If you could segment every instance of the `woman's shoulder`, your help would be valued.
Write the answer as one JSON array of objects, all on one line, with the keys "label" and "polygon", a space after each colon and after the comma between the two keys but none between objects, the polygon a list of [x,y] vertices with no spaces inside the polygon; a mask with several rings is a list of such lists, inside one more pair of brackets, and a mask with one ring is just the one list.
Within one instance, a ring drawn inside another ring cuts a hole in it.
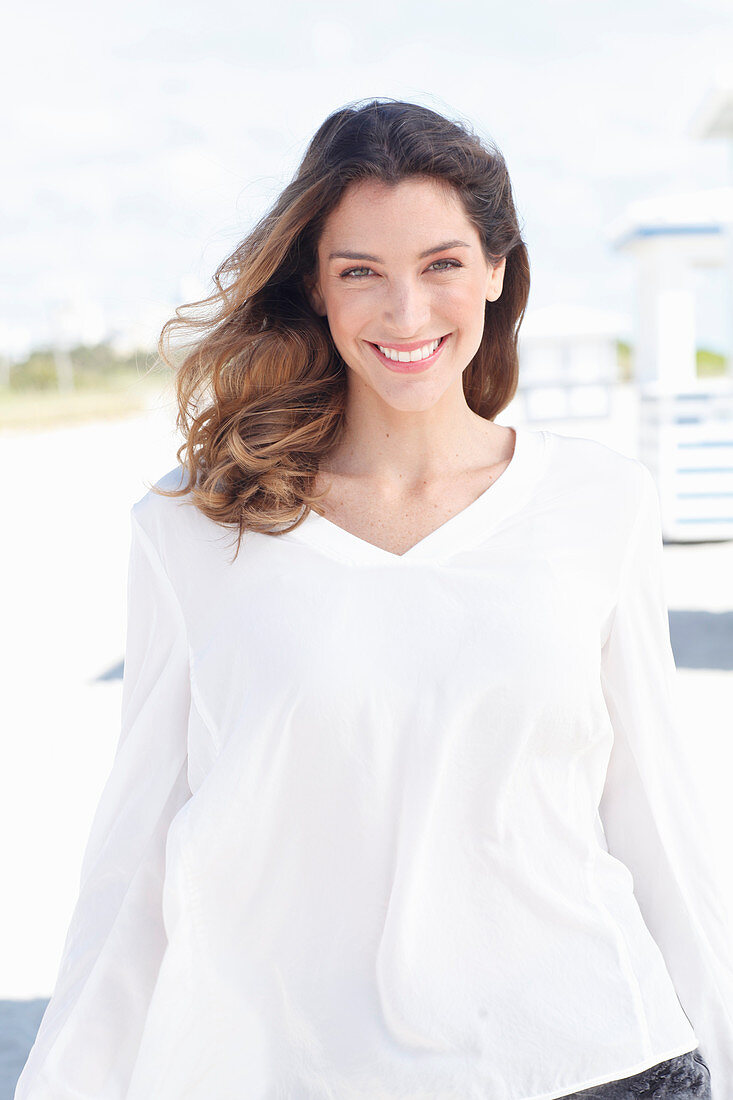
[{"label": "woman's shoulder", "polygon": [[572,436],[553,431],[546,431],[547,460],[545,468],[545,487],[550,499],[558,503],[566,503],[573,514],[582,517],[584,524],[597,532],[599,538],[614,538],[616,533],[623,537],[631,530],[639,513],[648,507],[656,491],[656,485],[650,470],[641,460],[597,439],[580,436]]},{"label": "woman's shoulder", "polygon": [[[182,464],[178,464],[156,480],[152,485],[132,506],[132,515],[143,526],[163,522],[170,522],[182,507],[192,505],[189,489],[190,481],[187,469]],[[181,495],[171,496],[166,494],[183,489],[187,491]]]},{"label": "woman's shoulder", "polygon": [[550,466],[559,477],[565,476],[578,481],[617,487],[638,492],[651,475],[644,463],[614,446],[595,438],[565,434],[546,429],[545,434],[551,458]]},{"label": "woman's shoulder", "polygon": [[178,550],[190,553],[192,546],[208,528],[216,526],[195,505],[190,491],[191,479],[184,465],[178,464],[157,479],[131,507],[131,517],[133,528],[141,529],[164,558],[169,558]]}]

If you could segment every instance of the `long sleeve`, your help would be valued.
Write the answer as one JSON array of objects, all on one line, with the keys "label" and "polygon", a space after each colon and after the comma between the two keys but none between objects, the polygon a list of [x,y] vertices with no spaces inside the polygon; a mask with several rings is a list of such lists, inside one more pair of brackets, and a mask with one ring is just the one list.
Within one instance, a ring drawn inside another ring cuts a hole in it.
[{"label": "long sleeve", "polygon": [[654,481],[648,469],[639,462],[641,485],[639,507],[622,568],[616,604],[601,655],[601,684],[615,735],[599,810],[609,851],[630,869],[643,919],[659,947],[682,1006],[698,1038],[700,1050],[711,1069],[713,1100],[733,1098],[733,928],[716,884],[711,821],[703,802],[704,794],[687,762],[693,757],[684,742],[677,702],[677,672],[671,645],[663,575],[663,545],[659,499]]},{"label": "long sleeve", "polygon": [[188,646],[183,614],[155,546],[137,518],[135,505],[131,512],[131,538],[127,588],[127,617],[120,731],[113,763],[94,815],[83,858],[78,897],[68,929],[54,990],[15,1092],[15,1100],[118,1100],[126,1095],[151,997],[167,943],[162,912],[166,836],[172,819],[191,795],[187,771],[187,730],[190,701]]}]

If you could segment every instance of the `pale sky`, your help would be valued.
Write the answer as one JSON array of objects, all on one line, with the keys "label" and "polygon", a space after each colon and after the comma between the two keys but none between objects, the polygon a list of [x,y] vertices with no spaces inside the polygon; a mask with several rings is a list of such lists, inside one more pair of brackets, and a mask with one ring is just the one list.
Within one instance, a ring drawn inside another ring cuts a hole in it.
[{"label": "pale sky", "polygon": [[[635,271],[631,258],[609,247],[606,228],[634,200],[732,183],[733,163],[725,141],[698,141],[686,132],[717,71],[733,57],[732,0],[514,0],[371,0],[361,3],[207,0],[127,0],[122,4],[29,2],[5,15],[1,83],[5,108],[6,169],[0,182],[3,261],[0,354],[43,343],[54,333],[93,339],[135,328],[153,337],[172,308],[208,287],[214,270],[289,179],[314,131],[330,111],[358,97],[391,96],[412,100],[465,119],[497,143],[507,161],[532,266],[531,308],[561,302],[632,313]],[[701,342],[720,343],[723,338],[721,281],[712,275],[700,308]]]}]

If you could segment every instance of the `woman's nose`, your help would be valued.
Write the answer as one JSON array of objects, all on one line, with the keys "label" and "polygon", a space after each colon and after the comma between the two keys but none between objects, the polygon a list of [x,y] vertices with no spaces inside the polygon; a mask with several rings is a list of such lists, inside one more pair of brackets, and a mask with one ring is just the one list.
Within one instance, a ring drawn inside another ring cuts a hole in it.
[{"label": "woman's nose", "polygon": [[428,293],[413,282],[403,281],[388,288],[384,312],[384,319],[402,338],[419,337],[429,322],[431,313]]}]

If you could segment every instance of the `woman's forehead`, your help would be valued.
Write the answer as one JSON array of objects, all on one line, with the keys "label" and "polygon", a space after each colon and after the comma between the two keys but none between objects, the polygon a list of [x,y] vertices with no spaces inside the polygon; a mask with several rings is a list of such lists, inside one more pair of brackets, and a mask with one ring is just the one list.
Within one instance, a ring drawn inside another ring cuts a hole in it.
[{"label": "woman's forehead", "polygon": [[325,220],[320,239],[321,245],[325,247],[336,243],[346,248],[359,248],[363,242],[355,238],[366,233],[373,237],[388,239],[396,231],[405,236],[416,237],[427,234],[433,242],[439,224],[446,229],[454,226],[457,236],[459,229],[465,232],[470,224],[457,191],[445,187],[429,179],[405,179],[396,184],[386,184],[380,181],[359,181],[349,186],[338,204]]}]

